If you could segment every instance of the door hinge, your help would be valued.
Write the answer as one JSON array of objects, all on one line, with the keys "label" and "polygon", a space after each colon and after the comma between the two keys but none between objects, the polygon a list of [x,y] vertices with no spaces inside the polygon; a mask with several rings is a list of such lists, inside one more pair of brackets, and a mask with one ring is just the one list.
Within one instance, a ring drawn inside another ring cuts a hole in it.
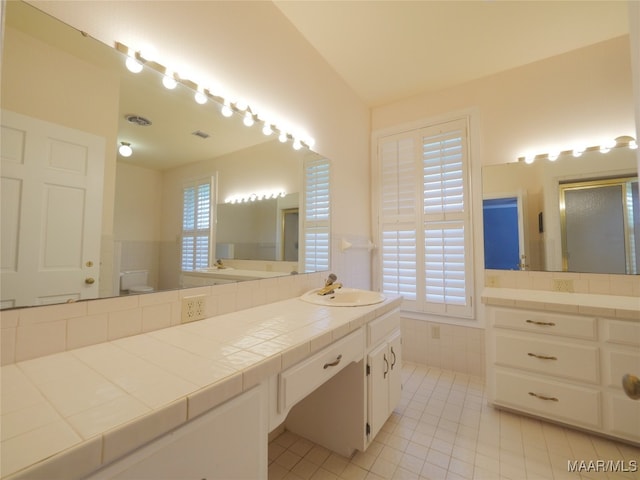
[{"label": "door hinge", "polygon": [[370,365],[368,363],[366,366],[366,375],[369,376],[371,371]]},{"label": "door hinge", "polygon": [[366,426],[366,435],[369,436],[371,432],[371,428],[369,423],[367,421]]}]

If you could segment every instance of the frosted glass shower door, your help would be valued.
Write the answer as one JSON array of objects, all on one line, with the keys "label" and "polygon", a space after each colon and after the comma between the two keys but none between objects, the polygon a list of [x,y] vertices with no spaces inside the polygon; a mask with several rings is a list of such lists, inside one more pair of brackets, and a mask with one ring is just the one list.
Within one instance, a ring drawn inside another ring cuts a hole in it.
[{"label": "frosted glass shower door", "polygon": [[564,239],[565,247],[563,256],[566,263],[566,270],[572,272],[607,273],[626,273],[625,228],[623,194],[623,185],[612,185],[610,186],[596,186],[587,188],[569,189],[564,191],[565,216],[564,227]]}]

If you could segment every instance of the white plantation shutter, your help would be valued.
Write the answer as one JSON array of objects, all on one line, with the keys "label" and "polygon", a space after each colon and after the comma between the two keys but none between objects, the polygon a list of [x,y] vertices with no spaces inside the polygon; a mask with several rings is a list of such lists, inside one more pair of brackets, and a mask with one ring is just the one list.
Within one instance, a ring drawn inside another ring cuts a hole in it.
[{"label": "white plantation shutter", "polygon": [[330,246],[330,165],[328,160],[324,158],[319,159],[309,159],[305,161],[304,170],[305,181],[304,196],[304,221],[303,225],[304,245],[304,272],[311,272],[329,270]]},{"label": "white plantation shutter", "polygon": [[379,214],[380,228],[382,288],[383,292],[404,295],[404,309],[413,311],[465,317],[472,317],[471,296],[472,266],[471,257],[470,218],[468,206],[468,172],[467,121],[461,120],[381,138],[378,142],[380,196]]},{"label": "white plantation shutter", "polygon": [[181,267],[184,272],[208,267],[210,263],[210,255],[212,240],[212,178],[207,178],[185,186],[183,190],[183,220],[181,254]]}]

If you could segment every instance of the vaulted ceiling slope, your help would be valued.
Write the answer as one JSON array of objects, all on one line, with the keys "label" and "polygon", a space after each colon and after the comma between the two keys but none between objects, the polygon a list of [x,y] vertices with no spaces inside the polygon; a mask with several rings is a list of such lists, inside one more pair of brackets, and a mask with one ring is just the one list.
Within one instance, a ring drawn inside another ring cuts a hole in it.
[{"label": "vaulted ceiling slope", "polygon": [[627,2],[614,0],[596,1],[525,1],[474,0],[470,1],[398,1],[394,0],[334,1],[306,1],[274,0],[275,5],[368,106],[374,107],[429,91],[435,91],[520,66],[629,33]]}]

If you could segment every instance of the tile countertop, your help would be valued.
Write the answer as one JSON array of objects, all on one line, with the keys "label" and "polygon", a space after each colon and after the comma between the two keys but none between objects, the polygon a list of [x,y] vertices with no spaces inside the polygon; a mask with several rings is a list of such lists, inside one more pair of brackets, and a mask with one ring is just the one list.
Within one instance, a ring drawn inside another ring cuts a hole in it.
[{"label": "tile countertop", "polygon": [[363,325],[400,305],[401,297],[389,297],[381,304],[358,307],[324,307],[310,304],[295,298],[156,331],[4,366],[0,370],[2,390],[0,478],[45,478],[53,472],[66,478],[81,477],[160,435],[171,430],[285,369]]},{"label": "tile countertop", "polygon": [[482,301],[487,305],[491,305],[545,310],[566,313],[570,313],[640,321],[640,298],[636,297],[582,293],[556,292],[537,290],[498,288],[488,287],[483,290]]}]

